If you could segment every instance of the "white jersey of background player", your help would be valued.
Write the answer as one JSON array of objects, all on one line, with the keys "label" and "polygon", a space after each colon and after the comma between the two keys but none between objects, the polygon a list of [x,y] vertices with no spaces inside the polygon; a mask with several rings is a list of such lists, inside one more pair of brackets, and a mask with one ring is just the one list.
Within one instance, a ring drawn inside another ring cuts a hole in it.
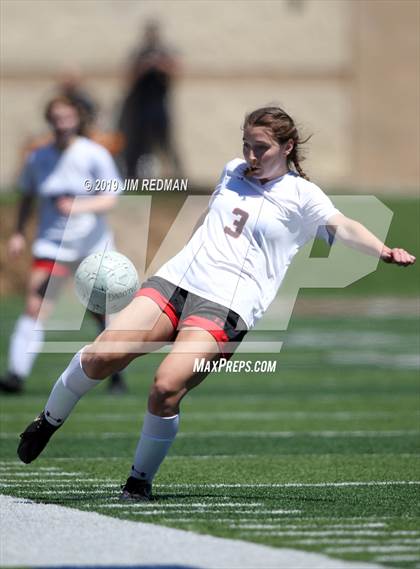
[{"label": "white jersey of background player", "polygon": [[[0,391],[12,393],[22,391],[25,378],[29,375],[37,353],[34,347],[41,349],[44,334],[40,327],[51,309],[61,286],[82,259],[90,253],[113,248],[113,237],[104,216],[116,203],[116,192],[94,192],[95,181],[105,180],[118,191],[121,187],[118,172],[112,158],[106,149],[79,134],[82,128],[82,114],[76,104],[64,97],[57,97],[47,104],[46,117],[53,131],[54,139],[52,143],[37,149],[28,157],[19,183],[23,194],[20,205],[16,229],[9,241],[8,248],[10,256],[14,258],[22,252],[26,244],[24,231],[33,200],[38,202],[38,220],[37,233],[32,247],[33,257],[26,299],[25,313],[17,320],[10,342],[7,376],[0,379]],[[113,391],[124,388],[120,374],[114,374],[112,380]],[[94,315],[101,330],[104,326],[104,318]]]},{"label": "white jersey of background player", "polygon": [[97,198],[103,196],[104,192],[90,190],[98,180],[119,182],[119,174],[112,158],[105,148],[87,138],[78,136],[70,146],[63,152],[53,143],[34,151],[29,157],[20,180],[20,185],[24,194],[36,196],[39,202],[37,234],[32,246],[32,251],[35,258],[49,258],[65,262],[77,261],[91,253],[113,247],[113,237],[103,213],[90,210],[69,217],[67,212],[62,212],[58,206],[60,198],[67,196],[73,198],[89,196],[88,189],[91,196]]}]

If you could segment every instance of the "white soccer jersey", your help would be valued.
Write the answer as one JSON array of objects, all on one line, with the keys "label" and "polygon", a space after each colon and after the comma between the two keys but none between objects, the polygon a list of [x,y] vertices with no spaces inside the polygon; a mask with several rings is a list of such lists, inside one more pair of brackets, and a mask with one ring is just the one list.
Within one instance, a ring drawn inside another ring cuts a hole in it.
[{"label": "white soccer jersey", "polygon": [[157,272],[157,276],[164,278],[174,284],[207,299],[220,304],[238,313],[250,329],[259,320],[275,297],[290,264],[300,247],[316,235],[318,226],[323,225],[338,211],[320,188],[291,172],[263,185],[255,179],[244,177],[246,162],[236,158],[226,165],[218,185],[210,200],[209,211],[203,223],[183,249]]},{"label": "white soccer jersey", "polygon": [[87,192],[85,183],[88,179],[94,188],[95,180],[121,180],[111,155],[105,148],[84,137],[79,137],[66,149],[62,152],[53,144],[37,149],[29,156],[21,177],[20,186],[24,193],[36,195],[39,199],[39,218],[37,235],[32,247],[34,256],[50,258],[62,261],[74,261],[80,259],[93,252],[113,247],[113,236],[107,225],[104,214],[89,213],[67,216],[61,214],[56,207],[57,198],[63,196],[93,196],[104,195],[104,192]]}]

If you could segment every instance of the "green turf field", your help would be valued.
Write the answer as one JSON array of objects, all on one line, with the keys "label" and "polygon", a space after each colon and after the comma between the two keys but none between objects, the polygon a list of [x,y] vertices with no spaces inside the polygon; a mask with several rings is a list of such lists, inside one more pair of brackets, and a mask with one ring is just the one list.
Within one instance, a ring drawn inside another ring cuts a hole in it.
[{"label": "green turf field", "polygon": [[[289,331],[281,336],[285,343],[279,356],[261,355],[252,357],[278,360],[275,374],[214,374],[185,400],[179,436],[156,481],[155,491],[160,500],[147,504],[118,503],[119,485],[125,481],[139,433],[148,387],[160,356],[148,356],[133,362],[128,373],[130,395],[111,398],[103,387],[86,396],[38,461],[26,467],[15,459],[18,434],[41,408],[51,385],[70,356],[44,354],[38,360],[24,396],[1,397],[1,493],[93,511],[122,518],[148,522],[278,546],[318,551],[340,558],[372,561],[393,567],[419,567],[419,497],[420,479],[417,454],[419,449],[419,329],[415,318],[337,318],[294,318]],[[21,303],[10,299],[2,304],[3,330],[1,352],[5,353],[7,337]],[[88,322],[78,337],[89,338],[95,331]],[[66,336],[50,332],[49,338]]]}]

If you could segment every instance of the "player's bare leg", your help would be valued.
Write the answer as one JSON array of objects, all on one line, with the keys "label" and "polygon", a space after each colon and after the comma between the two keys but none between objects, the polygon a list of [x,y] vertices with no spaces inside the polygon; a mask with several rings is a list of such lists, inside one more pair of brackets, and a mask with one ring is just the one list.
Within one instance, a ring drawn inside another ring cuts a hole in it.
[{"label": "player's bare leg", "polygon": [[209,361],[220,358],[220,354],[217,342],[210,333],[202,329],[189,327],[181,330],[178,335],[171,351],[156,371],[154,382],[150,392],[148,403],[148,410],[153,414],[164,417],[179,413],[179,408],[182,398],[192,389],[200,384],[208,374],[204,372],[194,372],[195,361],[203,359]]},{"label": "player's bare leg", "polygon": [[[118,395],[127,393],[128,390],[123,373],[118,370],[110,375],[108,386],[108,392],[113,395]],[[98,334],[102,333],[106,328],[106,324],[107,320],[105,315],[100,314],[88,311],[92,318],[96,321],[98,328]]]},{"label": "player's bare leg", "polygon": [[207,372],[194,372],[194,364],[196,360],[212,361],[220,357],[218,345],[216,341],[210,333],[202,329],[185,328],[179,332],[170,354],[163,360],[156,373],[149,397],[148,406],[130,475],[123,489],[121,498],[127,500],[146,500],[151,499],[151,491],[153,479],[170,448],[178,432],[180,402],[187,393],[202,382],[208,374]]},{"label": "player's bare leg", "polygon": [[18,454],[23,462],[28,463],[35,459],[42,452],[52,435],[63,423],[79,400],[84,395],[112,373],[122,369],[133,359],[151,351],[150,347],[169,342],[175,331],[170,320],[153,301],[144,297],[138,297],[114,319],[111,328],[102,333],[93,344],[80,351],[74,356],[69,365],[54,385],[44,410],[27,428],[21,436]]}]

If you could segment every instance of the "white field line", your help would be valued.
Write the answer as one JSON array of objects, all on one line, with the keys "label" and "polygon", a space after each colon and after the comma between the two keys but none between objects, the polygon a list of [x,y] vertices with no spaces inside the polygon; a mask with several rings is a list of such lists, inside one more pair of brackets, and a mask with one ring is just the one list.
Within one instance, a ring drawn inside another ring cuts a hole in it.
[{"label": "white field line", "polygon": [[[403,299],[389,296],[374,299],[370,297],[362,299],[349,298],[349,299],[333,299],[328,298],[323,300],[307,299],[298,299],[294,311],[297,315],[310,316],[318,315],[322,317],[331,316],[352,317],[361,315],[390,322],[394,319],[402,316],[414,318],[418,316],[420,307],[418,298],[410,299],[411,298]],[[273,308],[267,316],[270,323],[272,320],[275,326],[278,309]]]},{"label": "white field line", "polygon": [[[364,517],[360,516],[352,517],[340,517],[334,518],[318,517],[308,518],[303,517],[298,519],[305,521],[297,526],[293,525],[284,526],[283,523],[281,527],[289,527],[290,529],[294,529],[304,527],[311,529],[312,527],[319,528],[320,523],[324,524],[328,527],[340,527],[344,524],[345,527],[352,527],[379,526],[384,527],[387,522],[378,522],[378,520],[387,520],[391,516],[368,516]],[[333,523],[335,519],[339,523]],[[371,524],[368,520],[374,520]]]},{"label": "white field line", "polygon": [[416,370],[420,368],[420,355],[415,353],[397,354],[392,354],[376,352],[350,351],[345,351],[341,352],[332,352],[328,354],[326,359],[329,363],[343,365],[353,366],[355,365],[359,367],[364,365],[368,365],[380,366],[388,368],[401,369]]},{"label": "white field line", "polygon": [[[420,411],[413,410],[408,412],[374,411],[329,411],[325,412],[311,411],[234,411],[212,412],[211,415],[212,420],[244,420],[248,419],[269,420],[285,418],[289,419],[328,418],[342,420],[350,420],[356,417],[363,417],[370,418],[374,417],[391,418],[397,416],[420,416]],[[89,413],[77,412],[77,421],[82,422],[103,421],[116,422],[139,421],[145,416],[141,413],[98,413],[93,416]],[[1,416],[4,421],[28,420],[32,417],[32,413],[2,413]],[[203,419],[203,413],[186,410],[183,415],[183,420],[192,420]]]},{"label": "white field line", "polygon": [[[242,454],[238,455],[226,454],[189,454],[187,455],[169,456],[164,460],[184,460],[188,457],[188,460],[224,460],[227,458],[230,460],[246,460],[249,458],[253,458],[261,460],[261,454]],[[125,456],[89,456],[83,457],[83,462],[101,462],[122,461],[127,462],[127,457]],[[23,465],[20,461],[16,461],[10,469],[9,474],[20,471],[24,468],[29,470],[30,467]],[[70,462],[74,462],[74,458],[62,456],[59,456],[49,460],[54,460],[54,462],[61,462],[65,463]],[[408,458],[413,459],[415,455],[409,452],[403,452],[397,456],[400,458]],[[373,452],[369,454],[369,458],[375,457],[378,454],[382,457],[382,453],[377,453]],[[288,455],[283,454],[282,459]],[[34,470],[30,472],[36,472]]]},{"label": "white field line", "polygon": [[[21,488],[26,492],[35,491],[37,496],[66,496],[70,494],[77,496],[80,494],[110,494],[117,491],[119,487],[116,483],[108,487],[101,487],[101,490],[94,489],[90,490],[84,488],[81,490],[76,490],[67,486],[63,489],[51,490],[45,490],[33,489],[33,483],[32,486],[28,486],[25,488]],[[0,488],[6,490],[16,489],[16,484],[1,484]]]},{"label": "white field line", "polygon": [[[208,508],[198,508],[193,511],[183,508],[168,510],[163,507],[162,509],[144,510],[140,509],[133,511],[133,509],[127,509],[128,504],[124,504],[126,509],[122,509],[120,513],[134,513],[139,516],[148,516],[165,514],[166,516],[170,515],[174,516],[174,520],[178,520],[179,513],[183,514],[190,513],[192,514],[196,512],[199,513],[222,513],[227,514],[226,510],[220,509],[212,509],[210,512]],[[294,511],[280,510],[268,510],[260,509],[257,513],[263,515],[267,514],[274,515],[280,515],[297,514],[301,512],[298,510]],[[232,512],[232,514],[256,514],[255,510],[241,510],[237,512]]]},{"label": "white field line", "polygon": [[[103,494],[107,495],[107,497],[119,491],[120,485],[116,484],[105,488],[105,487],[100,489],[94,488],[90,489],[85,487],[86,488],[77,489],[66,486],[61,489],[53,489],[55,490],[47,489],[40,489],[36,488],[36,494],[40,496],[57,495],[57,496],[61,495],[65,496],[71,494],[75,496],[82,494]],[[33,487],[29,486],[21,489],[27,492],[34,491]],[[0,487],[6,490],[13,488],[9,484],[6,489],[3,484]],[[13,487],[16,488],[16,483]],[[18,487],[20,488],[20,484]]]},{"label": "white field line", "polygon": [[[82,477],[83,473],[81,472],[49,472],[47,476],[50,477],[76,478],[78,480],[86,480]],[[27,477],[28,478],[36,478],[45,477],[45,473],[40,473],[34,472],[30,473],[22,472],[13,472],[13,477],[23,478]]]},{"label": "white field line", "polygon": [[[182,432],[177,435],[178,438],[206,439],[211,438],[268,438],[272,439],[279,438],[311,437],[316,438],[363,438],[372,437],[377,438],[407,436],[420,436],[420,431],[416,429],[408,429],[409,430],[375,431],[329,431],[331,430],[317,431],[215,431]],[[71,439],[91,439],[98,440],[116,439],[132,437],[137,437],[139,434],[132,432],[103,432],[99,433],[89,432],[83,433],[63,433],[60,438]],[[1,432],[0,439],[16,439],[16,433],[9,433]]]},{"label": "white field line", "polygon": [[[178,460],[226,460],[226,459],[230,460],[234,459],[235,461],[239,460],[256,459],[261,460],[261,454],[242,454],[238,455],[228,454],[196,455],[186,455],[168,456],[165,460],[175,461]],[[415,453],[402,453],[397,455],[399,458],[403,457],[412,459],[415,457]],[[369,458],[375,457],[377,455],[382,455],[382,453],[369,453]],[[282,454],[282,459],[284,460],[286,454]],[[103,458],[98,460],[104,460]],[[56,460],[61,460],[59,459],[53,459]]]},{"label": "white field line", "polygon": [[414,430],[372,431],[334,431],[330,430],[318,431],[279,431],[275,432],[271,431],[266,432],[262,431],[210,431],[190,433],[180,433],[178,436],[182,438],[215,438],[219,437],[228,438],[282,438],[305,437],[305,436],[326,438],[343,437],[388,437],[412,435],[420,435],[420,430],[412,429]]},{"label": "white field line", "polygon": [[157,484],[156,487],[165,488],[191,488],[195,487],[200,488],[281,488],[294,487],[298,488],[303,487],[347,487],[370,486],[381,486],[404,485],[420,485],[420,481],[349,481],[347,482],[333,482],[311,483],[301,483],[297,482],[283,483],[257,483],[253,484],[231,483],[214,483],[202,484],[198,483],[184,484],[179,483],[163,484]]},{"label": "white field line", "polygon": [[[58,467],[38,467],[37,466],[36,471],[40,471],[49,473],[52,472],[61,472],[62,470]],[[10,467],[2,466],[0,466],[0,472],[5,472],[12,471],[16,470],[17,465],[14,465]],[[20,464],[21,468],[23,466],[21,462]]]},{"label": "white field line", "polygon": [[340,523],[343,521],[347,522],[348,521],[359,521],[364,522],[368,520],[378,521],[379,520],[388,520],[394,517],[390,516],[367,516],[339,517],[335,518],[331,517],[326,517],[319,516],[315,517],[299,517],[299,521],[304,521],[306,526],[311,526],[319,523],[317,522],[333,523],[332,520],[336,519]]},{"label": "white field line", "polygon": [[356,547],[336,547],[328,548],[326,551],[330,553],[357,553],[366,552],[370,553],[383,552],[391,552],[418,551],[418,546],[392,545],[374,545],[376,546]]},{"label": "white field line", "polygon": [[[381,566],[369,563],[356,563],[329,558],[324,555],[289,549],[281,549],[233,540],[195,534],[191,532],[119,519],[55,505],[38,504],[0,495],[2,548],[0,556],[0,564],[11,567],[32,566],[44,567],[73,565],[134,566],[141,560],[141,565],[171,565],[196,566],[202,569],[277,569],[292,567],[296,569],[377,569]],[[41,519],[49,519],[42,532],[38,531]],[[25,547],[21,547],[23,534],[25,538]]]},{"label": "white field line", "polygon": [[[316,487],[348,487],[371,486],[415,485],[420,485],[420,481],[348,481],[346,482],[333,482],[311,483],[301,483],[297,482],[281,483],[257,483],[253,484],[233,483],[181,483],[157,484],[153,487],[162,489],[171,488],[287,488]],[[82,482],[97,482],[99,479],[93,479],[81,478],[76,480],[72,479],[71,482],[79,481]],[[48,479],[45,479],[41,482],[48,483]],[[115,485],[120,484],[115,481]],[[76,488],[74,491],[77,492]]]},{"label": "white field line", "polygon": [[[212,520],[212,522],[221,523],[225,523],[230,525],[236,519],[233,518],[234,512],[224,512],[225,517],[218,516],[217,520]],[[242,516],[243,512],[241,512],[241,520],[252,523],[256,523],[262,520],[255,517],[259,513],[255,510],[253,514],[247,515],[243,515]],[[287,528],[288,524],[279,523],[284,519],[279,520],[276,516],[266,516],[264,519],[268,521],[275,522],[279,528]],[[208,523],[209,520],[208,517],[194,517],[194,522],[201,523]],[[180,523],[191,523],[191,517],[179,517],[176,521]],[[285,519],[284,521],[295,521],[303,519],[300,515],[298,517],[294,517],[289,520]],[[298,525],[296,529],[300,529]],[[316,529],[314,527],[308,529]],[[90,504],[86,504],[87,507]],[[93,503],[91,506],[94,507]],[[229,515],[232,517],[227,517]],[[189,512],[185,512],[186,514]],[[249,532],[250,534],[253,532]]]},{"label": "white field line", "polygon": [[[155,487],[163,490],[169,488],[231,488],[291,488],[314,487],[349,487],[372,486],[414,485],[420,485],[420,481],[350,481],[348,482],[334,482],[312,483],[300,483],[296,482],[286,483],[258,483],[252,484],[230,483],[214,483],[202,484],[198,483],[184,484],[179,483],[167,484],[156,484]],[[80,483],[88,481],[96,482],[96,479],[80,479]],[[76,493],[80,490],[72,489],[72,491]],[[44,480],[43,482],[47,483],[52,481]],[[65,485],[61,484],[56,487],[62,487]],[[118,482],[115,482],[115,487],[118,486]],[[73,478],[70,482],[76,482]],[[94,492],[94,490],[85,490],[87,491]],[[112,483],[110,487],[114,486]],[[3,483],[1,486],[5,486]]]},{"label": "white field line", "polygon": [[[76,497],[80,495],[105,495],[110,497],[118,491],[118,485],[114,485],[112,488],[92,489],[90,490],[85,488],[83,489],[75,489],[71,488],[52,490],[40,490],[36,489],[36,495],[41,498],[48,496],[67,496],[72,495]],[[4,490],[11,490],[12,488],[16,489],[16,485],[13,486],[9,485],[6,487],[2,484],[0,488],[4,488]],[[34,489],[30,487],[24,488],[25,492],[29,492]]]},{"label": "white field line", "polygon": [[[166,460],[172,461],[189,459],[189,461],[194,460],[224,460],[226,459],[238,461],[244,461],[250,459],[261,459],[261,454],[242,454],[238,455],[226,454],[213,454],[209,455],[203,454],[191,454],[185,455],[168,456]],[[105,457],[83,457],[83,460],[87,462],[120,461],[127,462],[127,457],[125,456]],[[15,472],[21,471],[22,468],[28,469],[21,462],[17,462],[7,470],[8,474],[11,475]],[[49,459],[62,463],[74,462],[76,458],[64,457],[56,457],[53,459]],[[398,455],[401,458],[407,458],[414,459],[414,454],[412,453],[402,453]],[[382,453],[369,453],[369,458],[375,457],[378,454],[382,456]],[[282,458],[284,459],[285,455],[283,453]]]},{"label": "white field line", "polygon": [[[236,401],[255,403],[255,401],[273,403],[273,397],[277,397],[274,394],[268,395],[261,393],[255,393],[251,395],[246,393],[239,393],[230,394],[226,393],[223,396],[225,401],[230,398]],[[321,394],[314,396],[314,400],[319,403],[324,402],[328,402],[340,400],[342,403],[343,393],[330,393],[328,394]],[[278,397],[283,403],[289,399],[294,401],[299,400],[299,395],[283,393],[279,391]],[[349,393],[345,395],[347,401],[355,400],[357,401],[364,400],[364,396],[356,393]],[[388,392],[378,394],[377,398],[391,400],[395,399],[395,393]],[[214,400],[217,396],[210,394],[203,395],[199,394],[200,400]],[[34,402],[39,405],[39,398]]]},{"label": "white field line", "polygon": [[[229,525],[235,518],[237,512],[222,510],[214,512],[218,514],[216,519],[207,517],[209,513],[214,513],[204,509],[202,510],[191,512],[193,511],[187,509],[185,510],[165,510],[165,518],[177,523],[186,523],[191,524],[192,522],[197,523],[209,523],[209,521],[214,524],[225,524]],[[240,510],[241,519],[255,521],[255,516],[257,512],[254,509],[250,514]],[[142,509],[128,509],[124,510],[117,510],[119,514],[123,513],[129,515],[136,515]],[[270,520],[279,521],[279,515],[280,516],[288,516],[288,514],[280,514],[266,515],[265,518]],[[94,510],[98,505],[93,503],[83,502],[83,509],[90,508]],[[163,505],[160,511],[156,505],[156,512],[157,510],[161,515],[164,507]],[[193,512],[194,514],[194,518],[190,517]],[[282,517],[280,519],[285,520],[288,518]],[[294,517],[293,517],[289,519],[299,519]]]},{"label": "white field line", "polygon": [[418,555],[388,555],[386,556],[382,555],[375,558],[376,563],[377,562],[397,562],[412,561],[416,561],[420,560],[420,556]]},{"label": "white field line", "polygon": [[[48,480],[36,480],[37,487],[37,491],[43,492],[45,491],[43,487],[39,487],[38,485],[47,485],[49,489],[53,484],[54,489],[58,489],[62,488],[69,489],[69,483],[60,483],[52,482]],[[117,488],[122,485],[120,480],[119,482],[107,483],[103,483],[99,482],[100,487],[102,490],[106,489]],[[27,480],[23,481],[19,481],[18,486],[23,489],[27,490],[33,488],[34,484],[34,480]],[[9,481],[4,483],[0,483],[0,488],[15,488],[17,485],[16,481]],[[98,481],[91,479],[80,479],[80,481],[76,481],[72,479],[71,482],[83,483],[84,482],[89,482],[93,483]],[[78,490],[73,487],[73,491],[75,492]],[[93,487],[97,489],[97,486]],[[86,490],[87,488],[83,488]]]},{"label": "white field line", "polygon": [[[16,478],[19,478],[19,485],[31,484],[35,480],[37,484],[49,484],[54,483],[54,486],[68,486],[68,482],[85,482],[103,484],[120,484],[122,480],[121,479],[101,478],[95,478],[81,477],[79,478],[71,477],[71,480],[60,480],[58,476],[53,480],[47,477],[38,478],[35,473],[19,473],[18,472],[11,474],[9,473],[1,478],[6,483],[10,484],[14,482],[16,486]],[[18,476],[18,474],[26,474],[23,476]]]},{"label": "white field line", "polygon": [[397,346],[413,346],[413,350],[417,347],[418,338],[416,334],[396,334],[392,332],[369,332],[357,330],[348,330],[342,331],[338,334],[334,331],[324,331],[314,328],[304,328],[298,331],[285,333],[284,344],[286,348],[294,347],[301,348],[316,348],[314,349],[326,348],[330,350],[337,347],[349,349],[353,348],[364,349],[368,346],[395,348]]},{"label": "white field line", "polygon": [[[0,460],[0,464],[1,466],[13,468],[13,467],[17,468],[18,467],[22,468],[23,467],[23,463],[19,460]],[[26,468],[30,468],[32,467],[28,467]]]},{"label": "white field line", "polygon": [[[201,508],[205,508],[209,509],[216,508],[237,508],[242,509],[242,508],[263,506],[263,503],[227,503],[223,502],[201,503],[191,503],[187,504],[183,502],[175,503],[162,505],[162,508],[188,509]],[[124,503],[112,505],[108,504],[98,505],[99,508],[125,508],[129,506],[133,508],[138,508],[145,509],[152,508],[154,509],[161,504],[145,503],[130,503],[124,502]],[[284,510],[284,512],[295,512],[300,513],[301,510]]]},{"label": "white field line", "polygon": [[[297,545],[315,545],[320,544],[333,546],[338,545],[355,545],[353,546],[362,545],[371,546],[380,545],[384,542],[379,542],[373,538],[364,540],[362,539],[345,538],[323,539],[303,539],[293,540],[293,543]],[[387,545],[419,545],[420,541],[416,539],[405,539],[391,540],[387,539],[386,542]]]},{"label": "white field line", "polygon": [[310,537],[343,536],[353,535],[356,536],[374,536],[378,537],[401,536],[414,536],[418,537],[420,534],[416,531],[405,530],[397,531],[356,530],[337,530],[331,531],[327,530],[311,531],[298,531],[294,530],[288,531],[275,531],[269,530],[265,532],[263,531],[248,531],[242,532],[247,534],[277,536],[300,536],[304,537],[306,536]]},{"label": "white field line", "polygon": [[[296,530],[310,530],[320,526],[318,524],[314,525],[302,524],[297,525],[285,524],[255,523],[257,524],[247,523],[235,523],[230,525],[231,528],[246,529],[273,529]],[[365,528],[383,528],[387,525],[383,523],[363,523],[361,524],[335,524],[323,526],[329,530],[353,529],[355,530]]]}]

